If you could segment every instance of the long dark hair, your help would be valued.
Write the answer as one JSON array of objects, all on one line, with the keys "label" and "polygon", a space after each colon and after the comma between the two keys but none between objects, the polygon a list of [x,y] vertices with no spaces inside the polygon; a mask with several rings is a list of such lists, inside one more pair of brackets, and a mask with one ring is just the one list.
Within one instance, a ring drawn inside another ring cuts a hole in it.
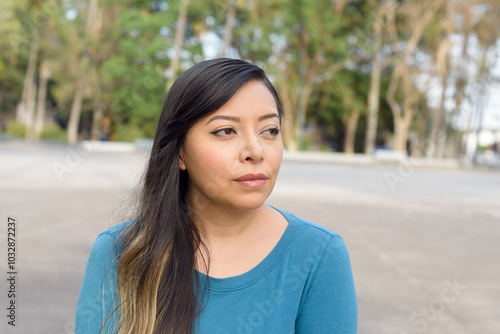
[{"label": "long dark hair", "polygon": [[[243,60],[231,59],[214,59],[197,64],[179,76],[171,88],[164,103],[148,164],[142,182],[137,204],[136,218],[122,236],[122,249],[119,260],[117,274],[120,303],[120,326],[119,333],[152,333],[191,334],[194,330],[195,319],[201,313],[204,296],[198,288],[200,279],[194,272],[196,251],[203,247],[208,255],[207,247],[201,240],[199,232],[190,216],[186,199],[188,179],[187,173],[179,168],[179,153],[185,141],[186,133],[196,121],[214,112],[226,103],[238,90],[243,84],[251,80],[259,81],[267,87],[274,97],[281,117],[281,110],[278,95],[262,69]],[[209,259],[203,259],[208,274],[209,266]]]}]

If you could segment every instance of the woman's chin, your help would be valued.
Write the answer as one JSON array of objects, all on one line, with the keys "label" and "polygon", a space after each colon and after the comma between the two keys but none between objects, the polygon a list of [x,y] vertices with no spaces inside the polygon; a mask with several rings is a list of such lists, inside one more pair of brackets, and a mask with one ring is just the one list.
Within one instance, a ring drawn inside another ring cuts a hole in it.
[{"label": "woman's chin", "polygon": [[244,197],[237,201],[232,201],[230,204],[231,207],[236,210],[254,210],[260,208],[265,202],[267,198],[268,197],[262,196],[244,196]]}]

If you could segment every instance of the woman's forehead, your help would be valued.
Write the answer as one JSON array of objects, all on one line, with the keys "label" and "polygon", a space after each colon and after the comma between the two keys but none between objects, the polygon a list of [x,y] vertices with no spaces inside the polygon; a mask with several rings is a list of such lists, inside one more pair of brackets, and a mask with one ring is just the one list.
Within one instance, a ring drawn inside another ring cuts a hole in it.
[{"label": "woman's forehead", "polygon": [[235,118],[254,117],[261,118],[262,116],[274,113],[279,117],[276,101],[273,95],[265,85],[258,81],[253,80],[246,83],[222,106],[214,112],[209,115],[204,117],[207,122],[213,119],[222,118],[226,114],[230,117],[235,117],[234,121],[239,121]]}]

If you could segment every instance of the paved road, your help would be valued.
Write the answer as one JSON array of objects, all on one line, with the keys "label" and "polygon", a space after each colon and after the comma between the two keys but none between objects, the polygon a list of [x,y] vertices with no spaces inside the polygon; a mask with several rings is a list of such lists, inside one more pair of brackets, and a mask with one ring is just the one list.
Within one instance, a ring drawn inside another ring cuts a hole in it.
[{"label": "paved road", "polygon": [[[500,173],[484,171],[438,170],[392,166],[362,166],[328,163],[309,163],[284,161],[275,190],[269,203],[326,226],[343,236],[350,252],[359,303],[359,334],[385,333],[404,334],[414,333],[493,334],[500,333],[500,292],[498,259],[500,255]],[[0,218],[3,222],[0,230],[1,268],[0,301],[5,314],[1,316],[0,333],[72,333],[76,301],[90,247],[100,231],[121,220],[126,212],[126,196],[130,193],[147,155],[138,153],[87,153],[62,146],[14,143],[0,143]],[[18,294],[16,328],[7,325],[6,228],[8,214],[17,218],[17,245],[18,273],[16,287]]]}]

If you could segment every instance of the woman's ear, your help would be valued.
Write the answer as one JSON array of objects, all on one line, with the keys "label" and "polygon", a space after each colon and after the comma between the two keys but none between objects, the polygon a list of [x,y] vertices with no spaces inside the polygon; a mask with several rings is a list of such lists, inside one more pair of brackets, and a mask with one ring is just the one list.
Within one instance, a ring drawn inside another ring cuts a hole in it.
[{"label": "woman's ear", "polygon": [[182,170],[186,170],[187,168],[183,158],[184,152],[183,153],[183,149],[182,147],[179,153],[179,168]]}]

